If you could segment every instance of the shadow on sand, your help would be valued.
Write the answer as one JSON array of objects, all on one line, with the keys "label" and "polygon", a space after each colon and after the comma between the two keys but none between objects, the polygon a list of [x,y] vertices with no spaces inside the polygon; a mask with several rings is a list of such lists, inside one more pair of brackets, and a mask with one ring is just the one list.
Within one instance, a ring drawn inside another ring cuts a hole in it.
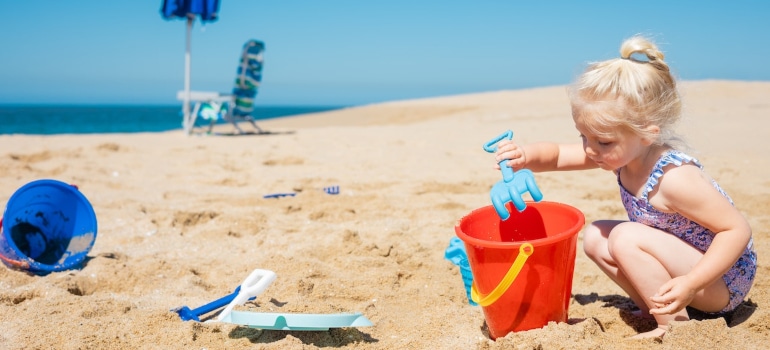
[{"label": "shadow on sand", "polygon": [[282,135],[293,134],[296,132],[292,130],[290,131],[269,131],[255,132],[251,131],[245,132],[216,132],[205,134],[206,133],[200,135],[213,136],[261,136],[278,135]]},{"label": "shadow on sand", "polygon": [[[598,302],[604,302],[603,307],[613,307],[618,309],[621,319],[638,333],[649,331],[657,327],[655,319],[640,317],[632,313],[638,309],[633,301],[628,297],[617,295],[608,295],[600,296],[596,293],[592,293],[587,295],[583,294],[572,295],[575,301],[582,305]],[[691,320],[704,320],[722,318],[724,319],[728,327],[734,327],[748,320],[757,308],[757,304],[753,302],[749,299],[740,304],[736,309],[730,312],[721,314],[712,314],[703,312],[692,308],[686,307]]]},{"label": "shadow on sand", "polygon": [[229,334],[229,338],[247,338],[252,344],[267,344],[277,342],[285,338],[289,335],[300,340],[304,345],[312,345],[318,347],[343,347],[357,343],[378,343],[378,339],[372,338],[370,334],[362,332],[355,328],[337,328],[326,331],[293,331],[271,330],[264,330],[246,327],[236,327]]}]

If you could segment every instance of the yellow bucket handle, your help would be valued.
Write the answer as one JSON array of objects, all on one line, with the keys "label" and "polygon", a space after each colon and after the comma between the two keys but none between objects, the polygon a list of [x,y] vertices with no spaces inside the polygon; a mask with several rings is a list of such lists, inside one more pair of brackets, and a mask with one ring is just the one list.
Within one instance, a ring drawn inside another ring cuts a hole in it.
[{"label": "yellow bucket handle", "polygon": [[492,304],[498,300],[507,290],[516,278],[529,256],[533,254],[535,248],[529,243],[523,243],[519,249],[519,253],[511,267],[499,284],[487,295],[481,296],[477,290],[475,280],[471,287],[471,296],[472,300],[482,306],[487,306]]}]

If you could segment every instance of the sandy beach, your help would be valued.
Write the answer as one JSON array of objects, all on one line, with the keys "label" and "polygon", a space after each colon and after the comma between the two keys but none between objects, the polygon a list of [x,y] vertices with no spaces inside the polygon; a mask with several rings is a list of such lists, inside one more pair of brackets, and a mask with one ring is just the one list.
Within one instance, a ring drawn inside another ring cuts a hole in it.
[{"label": "sandy beach", "polygon": [[[770,82],[699,81],[680,83],[686,113],[680,129],[711,176],[729,193],[752,226],[759,263],[755,284],[744,304],[729,317],[674,322],[663,340],[626,341],[625,337],[653,328],[655,323],[630,316],[631,302],[583,253],[580,235],[568,321],[489,340],[481,308],[468,303],[458,268],[443,257],[457,221],[472,210],[489,205],[489,190],[501,177],[493,167],[493,157],[481,149],[483,144],[509,128],[520,143],[536,141],[578,142],[564,86],[392,102],[259,122],[271,134],[238,136],[186,135],[181,131],[158,133],[35,136],[0,134],[0,203],[4,206],[15,190],[35,179],[55,179],[77,185],[93,206],[98,219],[98,237],[83,268],[38,276],[0,266],[0,349],[306,349],[315,348],[384,349],[762,349],[770,342],[769,246],[770,230],[770,132]],[[291,313],[362,312],[375,326],[310,332],[263,330],[220,323],[183,322],[171,309],[182,306],[197,307],[230,293],[256,268],[275,271],[277,278],[259,298],[238,308],[245,311]],[[613,173],[600,170],[535,174],[546,200],[568,204],[582,210],[587,220],[626,219]],[[265,194],[295,192],[294,197],[262,198]],[[322,188],[337,185],[341,193],[330,196]],[[222,124],[216,131],[231,132],[233,127]]]}]

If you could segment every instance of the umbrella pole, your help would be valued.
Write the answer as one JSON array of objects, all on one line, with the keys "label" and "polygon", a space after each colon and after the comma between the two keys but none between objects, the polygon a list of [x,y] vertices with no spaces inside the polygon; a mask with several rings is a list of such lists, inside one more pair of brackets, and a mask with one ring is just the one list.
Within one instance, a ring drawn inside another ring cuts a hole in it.
[{"label": "umbrella pole", "polygon": [[192,129],[190,111],[190,88],[191,54],[191,34],[194,18],[194,17],[188,15],[186,29],[186,41],[185,64],[185,76],[184,89],[185,89],[183,105],[183,126],[187,134],[190,134]]}]

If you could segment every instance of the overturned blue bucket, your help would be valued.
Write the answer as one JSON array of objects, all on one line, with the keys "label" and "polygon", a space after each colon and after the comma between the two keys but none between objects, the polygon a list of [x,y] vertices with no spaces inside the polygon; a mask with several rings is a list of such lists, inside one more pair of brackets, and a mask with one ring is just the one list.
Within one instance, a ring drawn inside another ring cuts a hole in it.
[{"label": "overturned blue bucket", "polygon": [[44,179],[28,183],[16,191],[9,199],[2,217],[2,231],[0,235],[0,258],[6,266],[17,269],[25,270],[41,275],[80,267],[95,242],[97,231],[97,222],[93,208],[85,196],[74,186],[55,180]]}]

